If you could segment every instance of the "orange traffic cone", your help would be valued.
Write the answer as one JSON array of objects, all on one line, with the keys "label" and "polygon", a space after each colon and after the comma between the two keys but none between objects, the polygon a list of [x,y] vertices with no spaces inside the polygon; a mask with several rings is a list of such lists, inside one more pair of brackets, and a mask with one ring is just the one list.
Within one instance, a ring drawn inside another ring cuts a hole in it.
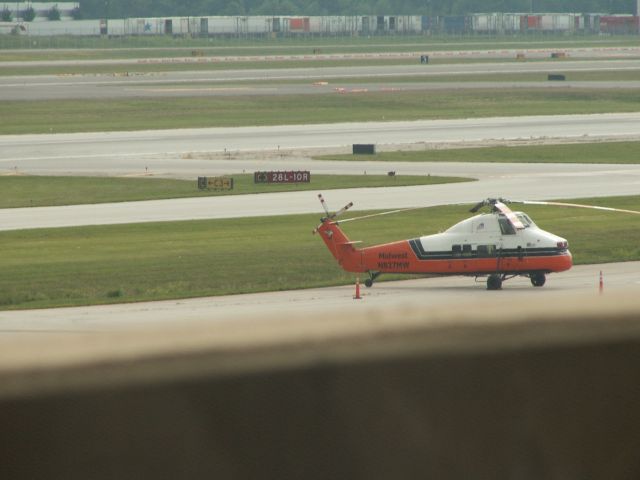
[{"label": "orange traffic cone", "polygon": [[603,292],[603,275],[602,271],[600,271],[599,276],[599,294],[602,294]]},{"label": "orange traffic cone", "polygon": [[360,288],[359,277],[357,277],[356,280],[355,293],[355,297],[354,295],[353,299],[362,299],[361,295],[360,294]]}]

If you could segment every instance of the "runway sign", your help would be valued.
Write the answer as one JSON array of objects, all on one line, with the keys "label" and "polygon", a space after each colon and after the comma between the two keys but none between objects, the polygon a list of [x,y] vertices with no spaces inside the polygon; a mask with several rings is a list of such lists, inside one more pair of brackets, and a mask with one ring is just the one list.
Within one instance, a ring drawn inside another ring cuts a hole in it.
[{"label": "runway sign", "polygon": [[225,177],[198,177],[198,188],[201,189],[226,190],[232,190],[234,182],[233,183],[233,178]]},{"label": "runway sign", "polygon": [[254,183],[310,183],[310,171],[259,171],[254,173]]}]

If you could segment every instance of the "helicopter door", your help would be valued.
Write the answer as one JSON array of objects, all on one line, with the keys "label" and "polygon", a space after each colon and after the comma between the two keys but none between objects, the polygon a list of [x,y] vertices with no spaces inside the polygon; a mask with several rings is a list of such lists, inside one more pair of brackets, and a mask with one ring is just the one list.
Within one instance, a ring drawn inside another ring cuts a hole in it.
[{"label": "helicopter door", "polygon": [[497,245],[493,243],[487,244],[481,244],[477,245],[477,257],[482,260],[488,264],[490,269],[494,270],[498,270],[498,265],[499,259],[498,255],[499,249]]}]

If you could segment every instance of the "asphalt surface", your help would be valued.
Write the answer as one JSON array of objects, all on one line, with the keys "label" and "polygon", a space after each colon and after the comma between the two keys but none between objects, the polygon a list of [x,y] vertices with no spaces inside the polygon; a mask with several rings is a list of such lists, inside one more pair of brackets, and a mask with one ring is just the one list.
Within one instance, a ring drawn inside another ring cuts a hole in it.
[{"label": "asphalt surface", "polygon": [[[446,88],[592,88],[597,89],[620,88],[638,88],[638,82],[582,82],[578,81],[560,82],[463,82],[445,83],[417,82],[406,84],[394,82],[395,77],[422,77],[432,80],[442,76],[459,75],[537,73],[544,74],[543,79],[550,73],[566,74],[592,71],[605,72],[640,71],[640,59],[618,59],[613,60],[578,60],[563,62],[553,61],[470,63],[450,64],[317,67],[274,69],[224,69],[218,70],[138,73],[115,69],[113,74],[0,76],[0,101],[16,101],[89,98],[121,98],[218,95],[278,95],[361,92],[365,90],[382,92],[395,90],[434,90]],[[334,79],[376,79],[376,83],[342,84]],[[277,85],[277,82],[309,82],[305,85]],[[236,82],[276,83],[267,85],[243,85]],[[320,81],[328,81],[330,85],[313,85]],[[9,62],[2,62],[0,66],[7,66]],[[231,84],[225,86],[215,85],[220,83]]]},{"label": "asphalt surface", "polygon": [[258,127],[184,129],[126,132],[23,135],[0,135],[0,172],[19,169],[29,173],[44,170],[72,173],[75,168],[89,168],[97,174],[113,170],[113,162],[127,161],[131,166],[125,173],[141,173],[146,165],[145,161],[150,157],[163,159],[166,170],[178,175],[184,159],[196,158],[198,154],[270,151],[276,150],[348,147],[357,143],[372,143],[378,145],[398,145],[426,143],[486,141],[493,139],[582,138],[591,137],[623,138],[640,134],[640,112],[610,114],[504,117],[449,120],[435,120],[347,123]]}]

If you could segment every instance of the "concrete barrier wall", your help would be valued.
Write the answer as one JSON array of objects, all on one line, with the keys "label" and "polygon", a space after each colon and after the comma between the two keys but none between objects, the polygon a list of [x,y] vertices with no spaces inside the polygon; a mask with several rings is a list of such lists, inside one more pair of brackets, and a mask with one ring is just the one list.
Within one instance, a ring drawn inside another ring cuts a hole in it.
[{"label": "concrete barrier wall", "polygon": [[[216,373],[216,364],[196,375],[178,375],[145,382],[129,382],[102,374],[96,364],[85,366],[95,374],[92,386],[23,391],[0,399],[0,478],[306,478],[393,478],[623,479],[640,478],[640,340],[636,311],[628,306],[605,319],[599,309],[584,304],[590,318],[583,322],[549,317],[534,330],[549,342],[528,342],[515,324],[447,325],[444,333],[431,329],[423,339],[416,330],[405,336],[388,329],[371,337],[351,336],[339,349],[367,350],[365,355],[323,355],[318,353],[337,348],[334,341],[299,344],[314,360]],[[451,335],[469,342],[484,335],[500,340],[489,348],[414,348]],[[222,361],[202,351],[182,366]],[[139,362],[132,359],[111,363],[110,369],[134,370]],[[371,354],[371,344],[385,345],[385,337],[396,347],[378,355]],[[160,369],[179,358],[163,356],[152,359]],[[403,328],[410,313],[394,319]],[[397,349],[404,341],[413,343],[411,349]]]}]

